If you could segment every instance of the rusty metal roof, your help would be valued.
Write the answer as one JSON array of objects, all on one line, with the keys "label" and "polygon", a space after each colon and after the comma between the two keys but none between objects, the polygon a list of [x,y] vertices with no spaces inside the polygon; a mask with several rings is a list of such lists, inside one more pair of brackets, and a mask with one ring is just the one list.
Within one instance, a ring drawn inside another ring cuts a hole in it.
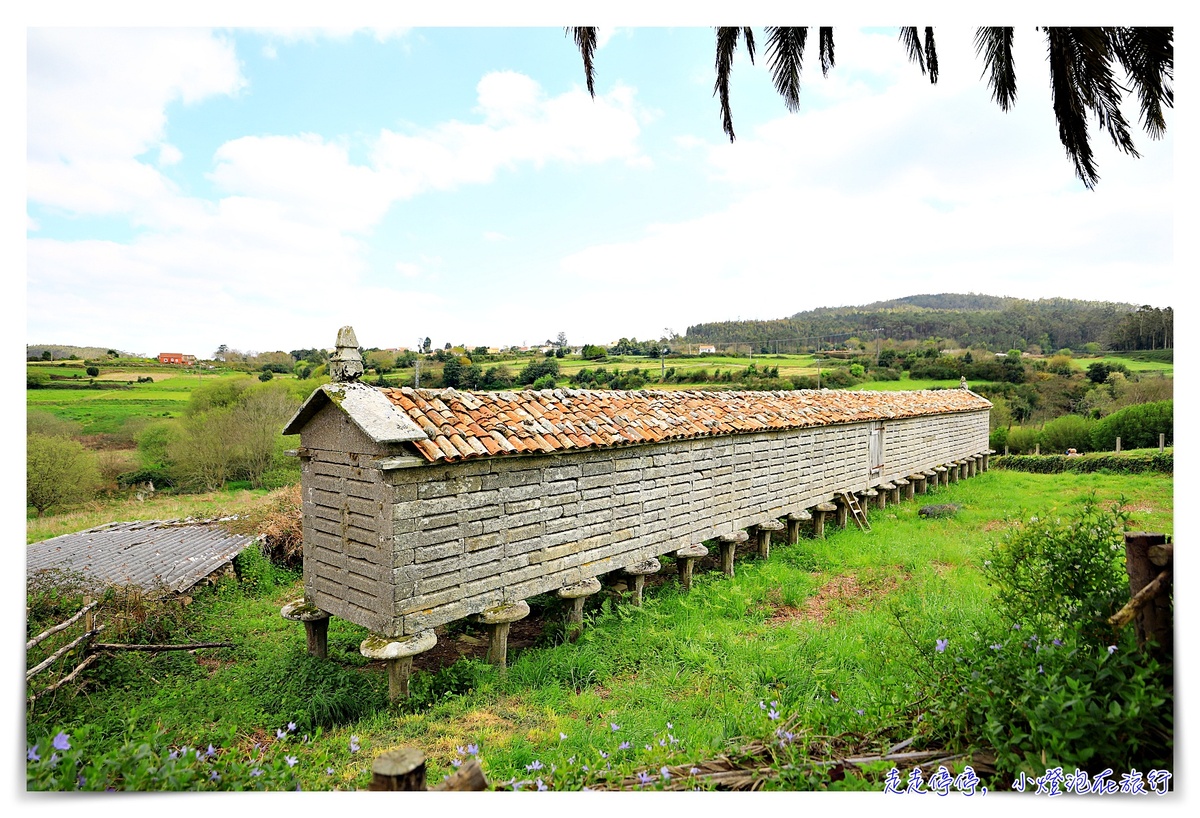
[{"label": "rusty metal roof", "polygon": [[231,534],[216,521],[170,520],[113,523],[27,545],[27,578],[49,569],[76,573],[107,586],[134,585],[153,591],[183,592],[227,564],[256,538],[252,536]]},{"label": "rusty metal roof", "polygon": [[559,389],[510,392],[462,392],[452,389],[435,390],[404,387],[380,390],[395,405],[401,408],[425,433],[428,439],[411,441],[428,462],[448,462],[500,454],[546,453],[729,434],[758,432],[989,409],[990,402],[966,389],[895,392],[835,390],[743,391],[662,390],[612,391]]}]

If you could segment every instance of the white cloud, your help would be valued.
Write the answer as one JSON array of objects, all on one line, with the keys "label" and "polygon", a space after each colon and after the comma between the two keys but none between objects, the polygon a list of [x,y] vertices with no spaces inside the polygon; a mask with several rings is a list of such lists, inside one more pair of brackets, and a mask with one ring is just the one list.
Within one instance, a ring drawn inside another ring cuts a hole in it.
[{"label": "white cloud", "polygon": [[502,233],[501,232],[488,230],[489,231],[484,231],[482,235],[485,240],[490,241],[507,241],[509,237]]},{"label": "white cloud", "polygon": [[133,213],[151,211],[161,197],[172,195],[171,186],[152,168],[136,158],[163,142],[166,104],[177,100],[189,104],[217,94],[236,94],[244,83],[231,43],[203,30],[165,30],[148,33],[137,29],[30,29],[28,39],[28,198],[33,201],[81,214]]},{"label": "white cloud", "polygon": [[168,166],[175,165],[182,161],[183,156],[181,151],[176,146],[166,143],[162,143],[159,147],[158,165],[163,166]]}]

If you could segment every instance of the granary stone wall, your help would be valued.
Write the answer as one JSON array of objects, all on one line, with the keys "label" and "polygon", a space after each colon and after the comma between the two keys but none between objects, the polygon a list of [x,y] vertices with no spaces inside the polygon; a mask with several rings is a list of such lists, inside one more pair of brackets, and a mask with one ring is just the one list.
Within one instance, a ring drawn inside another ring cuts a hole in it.
[{"label": "granary stone wall", "polygon": [[[304,520],[306,597],[318,608],[391,637],[412,634],[506,603],[544,593],[825,501],[841,490],[857,490],[987,450],[988,410],[610,447],[565,453],[495,456],[437,465],[401,454],[401,446],[375,443],[332,405],[308,422],[304,432]],[[872,429],[882,429],[881,468],[872,474],[869,443]]]}]

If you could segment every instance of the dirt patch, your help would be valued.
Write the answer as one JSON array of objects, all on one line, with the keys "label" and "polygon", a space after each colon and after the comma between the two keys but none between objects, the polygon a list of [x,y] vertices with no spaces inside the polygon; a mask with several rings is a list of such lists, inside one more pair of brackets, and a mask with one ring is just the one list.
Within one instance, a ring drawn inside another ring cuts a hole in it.
[{"label": "dirt patch", "polygon": [[[840,575],[829,580],[812,596],[807,599],[802,606],[776,605],[767,620],[768,624],[780,624],[791,621],[813,621],[821,624],[834,623],[834,613],[865,610],[871,601],[894,591],[900,583],[912,577],[897,565],[887,573],[879,572],[861,576],[853,574]],[[772,596],[768,596],[768,602],[773,602]]]},{"label": "dirt patch", "polygon": [[[465,657],[486,661],[489,637],[486,629],[470,627],[466,630],[447,635],[442,628],[435,629],[438,639],[437,644],[429,650],[413,657],[413,670],[436,672]],[[520,651],[540,642],[545,629],[545,620],[532,612],[527,618],[511,624],[507,643],[508,659],[510,663]]]}]

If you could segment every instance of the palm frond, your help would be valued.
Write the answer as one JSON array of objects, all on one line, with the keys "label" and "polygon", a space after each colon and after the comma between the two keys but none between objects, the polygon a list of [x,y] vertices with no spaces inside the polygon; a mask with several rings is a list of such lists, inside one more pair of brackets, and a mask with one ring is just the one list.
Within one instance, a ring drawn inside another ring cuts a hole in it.
[{"label": "palm frond", "polygon": [[730,105],[729,86],[734,56],[736,52],[739,39],[745,35],[747,47],[752,63],[754,58],[754,43],[751,29],[739,27],[717,27],[716,32],[716,58],[715,62],[716,78],[714,93],[719,96],[723,129],[733,143],[735,138]]},{"label": "palm frond", "polygon": [[1160,139],[1165,133],[1166,125],[1163,108],[1173,108],[1173,90],[1170,84],[1173,79],[1173,29],[1168,27],[1111,28],[1109,38],[1114,53],[1138,93],[1141,109],[1141,120],[1143,127],[1152,139]]},{"label": "palm frond", "polygon": [[803,62],[803,55],[808,31],[807,27],[767,27],[767,61],[776,91],[783,97],[787,110],[794,112],[799,109],[800,80]]},{"label": "palm frond", "polygon": [[834,50],[833,31],[832,27],[819,27],[819,48],[821,64],[823,76],[827,76],[829,70],[835,65],[834,54]]},{"label": "palm frond", "polygon": [[587,89],[593,99],[595,95],[594,86],[594,56],[597,46],[597,27],[572,27],[565,29],[567,33],[572,35],[575,43],[579,49],[583,60]]},{"label": "palm frond", "polygon": [[916,63],[923,75],[926,71],[924,53],[919,32],[917,27],[901,27],[899,31],[899,38],[901,42],[905,47],[910,60]]},{"label": "palm frond", "polygon": [[1088,189],[1093,189],[1099,179],[1094,162],[1087,131],[1086,109],[1087,105],[1078,72],[1078,67],[1073,39],[1062,29],[1045,28],[1051,79],[1052,103],[1058,125],[1060,139],[1075,167],[1076,174]]},{"label": "palm frond", "polygon": [[926,27],[924,33],[924,55],[930,78],[931,83],[936,84],[938,76],[938,62],[934,37],[934,32],[933,27]]},{"label": "palm frond", "polygon": [[1008,111],[1015,101],[1017,91],[1013,55],[1013,27],[982,27],[977,29],[974,38],[976,54],[983,57],[985,73],[988,77],[988,84],[992,90],[992,95],[1003,111]]}]

